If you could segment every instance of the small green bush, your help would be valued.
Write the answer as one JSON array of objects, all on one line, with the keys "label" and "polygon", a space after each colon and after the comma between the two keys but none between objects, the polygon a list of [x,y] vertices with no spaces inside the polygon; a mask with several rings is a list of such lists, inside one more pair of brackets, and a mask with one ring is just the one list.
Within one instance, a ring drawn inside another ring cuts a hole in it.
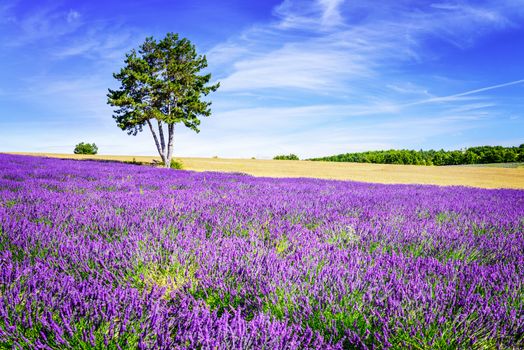
[{"label": "small green bush", "polygon": [[[183,163],[179,160],[177,160],[173,158],[170,162],[170,168],[179,170],[183,169]],[[157,165],[163,167],[165,163],[162,161],[160,162],[154,161],[154,165]]]},{"label": "small green bush", "polygon": [[81,142],[75,146],[74,153],[75,154],[79,154],[96,155],[98,152],[98,148],[95,143],[90,144],[88,143]]},{"label": "small green bush", "polygon": [[297,155],[293,154],[288,154],[290,155],[278,155],[273,158],[275,160],[299,160],[299,157]]},{"label": "small green bush", "polygon": [[171,158],[170,164],[170,168],[172,169],[176,169],[178,170],[183,169],[183,165],[181,161],[180,160],[172,159]]}]

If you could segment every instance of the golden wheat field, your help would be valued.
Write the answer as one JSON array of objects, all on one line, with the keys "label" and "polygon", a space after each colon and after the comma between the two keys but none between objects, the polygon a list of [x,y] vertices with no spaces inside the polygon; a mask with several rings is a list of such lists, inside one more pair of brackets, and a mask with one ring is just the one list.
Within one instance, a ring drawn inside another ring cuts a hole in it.
[{"label": "golden wheat field", "polygon": [[[202,171],[240,172],[256,176],[281,177],[308,177],[328,179],[349,180],[390,184],[417,184],[458,185],[488,188],[513,188],[524,189],[524,168],[467,167],[463,166],[421,166],[351,163],[299,161],[213,158],[183,158],[176,158],[181,161],[185,170]],[[63,158],[126,161],[134,161],[148,163],[161,160],[156,156],[85,155],[42,153],[15,153],[19,154]]]}]

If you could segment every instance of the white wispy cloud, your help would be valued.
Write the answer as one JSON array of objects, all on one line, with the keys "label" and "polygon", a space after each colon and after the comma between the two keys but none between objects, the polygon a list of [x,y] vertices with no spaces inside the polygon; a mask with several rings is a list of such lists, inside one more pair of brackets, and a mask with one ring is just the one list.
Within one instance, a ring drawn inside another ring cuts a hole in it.
[{"label": "white wispy cloud", "polygon": [[58,59],[64,59],[74,57],[80,57],[94,60],[96,59],[101,60],[103,64],[108,61],[112,63],[121,60],[125,52],[128,52],[138,42],[144,38],[141,35],[130,30],[122,29],[117,30],[113,27],[109,27],[105,25],[96,25],[92,26],[81,35],[66,41],[66,44],[59,47],[52,53],[52,57]]},{"label": "white wispy cloud", "polygon": [[80,17],[80,13],[77,11],[73,10],[69,10],[69,13],[68,11],[66,19],[68,23],[71,23],[79,19]]},{"label": "white wispy cloud", "polygon": [[347,0],[303,0],[298,2],[294,0],[284,0],[280,5],[275,8],[274,13],[278,16],[279,20],[276,26],[282,29],[303,29],[303,28],[319,30],[325,30],[340,25],[344,24],[343,17],[341,13],[341,6]]},{"label": "white wispy cloud", "polygon": [[519,84],[524,84],[524,79],[521,79],[517,80],[500,84],[494,85],[489,86],[468,91],[453,95],[451,96],[454,97],[465,96],[496,89]]},{"label": "white wispy cloud", "polygon": [[234,72],[222,81],[222,90],[227,91],[242,91],[261,88],[291,88],[312,90],[335,89],[340,88],[345,79],[352,79],[369,77],[373,73],[369,66],[363,62],[361,58],[346,52],[334,46],[323,45],[317,42],[285,44],[282,48],[260,56],[246,60],[242,60],[234,64]]},{"label": "white wispy cloud", "polygon": [[435,103],[447,102],[462,101],[466,101],[471,99],[469,96],[492,90],[498,89],[506,87],[515,85],[524,84],[524,79],[521,79],[513,81],[489,86],[475,89],[459,93],[446,96],[437,97],[433,97],[415,102],[406,104],[403,106],[405,107],[422,104]]},{"label": "white wispy cloud", "polygon": [[10,19],[9,24],[11,31],[10,35],[0,35],[2,45],[8,47],[20,47],[41,40],[52,39],[56,39],[75,32],[81,24],[80,22],[72,19],[72,12],[60,10],[55,6],[46,6],[34,11],[29,14],[22,16],[11,13],[12,7],[6,10]]}]

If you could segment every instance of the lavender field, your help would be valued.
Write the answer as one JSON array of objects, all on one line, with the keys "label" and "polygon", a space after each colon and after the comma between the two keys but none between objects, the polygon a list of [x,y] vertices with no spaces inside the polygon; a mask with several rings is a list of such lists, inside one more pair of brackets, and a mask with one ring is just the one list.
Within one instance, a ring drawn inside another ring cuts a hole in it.
[{"label": "lavender field", "polygon": [[524,344],[524,190],[488,190],[471,188],[412,185],[392,185],[308,179],[257,178],[240,174],[186,172],[122,164],[0,155],[0,348],[35,349],[404,349],[521,348]]}]

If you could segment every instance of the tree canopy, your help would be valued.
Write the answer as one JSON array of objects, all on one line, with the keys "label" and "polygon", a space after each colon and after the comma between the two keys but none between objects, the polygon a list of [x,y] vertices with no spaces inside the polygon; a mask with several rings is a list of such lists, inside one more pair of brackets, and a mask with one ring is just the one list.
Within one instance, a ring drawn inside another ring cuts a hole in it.
[{"label": "tree canopy", "polygon": [[96,155],[98,152],[98,148],[95,143],[90,144],[88,143],[80,142],[80,143],[76,145],[74,150],[74,154],[81,154]]},{"label": "tree canopy", "polygon": [[[199,133],[200,117],[207,117],[211,115],[211,102],[202,98],[218,89],[220,83],[210,84],[211,74],[200,74],[207,66],[207,61],[205,56],[197,54],[195,46],[186,38],[179,38],[178,34],[168,33],[165,38],[158,41],[151,37],[147,38],[137,50],[133,49],[125,56],[124,67],[117,73],[113,74],[114,78],[120,82],[120,87],[115,90],[109,89],[108,104],[116,108],[113,117],[120,128],[132,135],[136,135],[146,124],[151,131],[159,154],[164,164],[169,167],[173,154],[174,128],[175,124],[180,123]],[[165,126],[167,130],[167,141],[165,137]]]}]

